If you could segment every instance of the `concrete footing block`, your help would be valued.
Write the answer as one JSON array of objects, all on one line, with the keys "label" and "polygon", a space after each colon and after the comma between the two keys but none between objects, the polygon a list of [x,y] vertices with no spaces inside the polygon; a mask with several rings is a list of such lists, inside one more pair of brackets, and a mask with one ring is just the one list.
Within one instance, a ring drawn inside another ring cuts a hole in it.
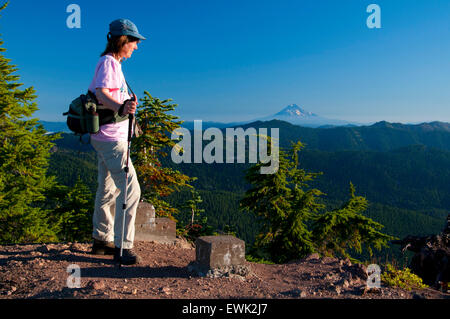
[{"label": "concrete footing block", "polygon": [[199,276],[218,277],[229,276],[234,275],[245,276],[249,273],[249,269],[245,263],[245,242],[233,236],[226,235],[222,236],[204,236],[197,238],[195,245],[196,247],[196,261],[190,264],[188,268],[191,272],[196,272]]},{"label": "concrete footing block", "polygon": [[155,218],[155,211],[154,206],[150,204],[145,202],[141,202],[138,206],[137,213],[135,221],[135,241],[153,241],[161,243],[175,243],[176,239],[176,222],[168,218]]}]

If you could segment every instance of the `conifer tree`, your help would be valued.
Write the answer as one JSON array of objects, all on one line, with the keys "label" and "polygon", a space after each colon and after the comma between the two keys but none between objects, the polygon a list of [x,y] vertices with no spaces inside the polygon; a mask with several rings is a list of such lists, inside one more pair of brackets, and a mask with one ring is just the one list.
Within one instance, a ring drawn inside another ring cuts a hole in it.
[{"label": "conifer tree", "polygon": [[44,207],[52,210],[50,221],[53,225],[58,226],[58,239],[67,242],[79,241],[80,242],[90,241],[92,237],[92,214],[94,210],[94,195],[79,177],[72,188],[67,186],[57,184],[46,193],[47,200]]},{"label": "conifer tree", "polygon": [[154,206],[157,216],[163,216],[175,219],[174,215],[176,215],[180,210],[173,206],[164,199],[175,191],[179,191],[184,187],[193,188],[189,183],[193,181],[189,176],[185,175],[180,172],[169,167],[163,167],[161,163],[161,158],[168,156],[168,152],[176,143],[171,137],[171,133],[178,128],[182,122],[175,121],[178,117],[166,113],[175,109],[176,104],[170,103],[172,99],[162,100],[153,97],[145,90],[145,95],[140,104],[137,111],[136,116],[138,123],[142,131],[142,135],[134,139],[132,144],[132,149],[133,163],[136,169],[141,186],[142,192],[141,198],[150,203]]},{"label": "conifer tree", "polygon": [[198,218],[203,211],[204,213],[204,209],[199,208],[198,205],[200,205],[203,201],[200,196],[198,192],[194,189],[191,189],[191,199],[188,200],[182,208],[187,209],[191,216],[191,220],[190,225],[194,225],[196,215]]},{"label": "conifer tree", "polygon": [[314,221],[313,230],[313,236],[319,251],[323,254],[329,256],[346,257],[352,259],[350,255],[350,251],[355,251],[361,254],[364,246],[372,257],[373,252],[373,248],[379,250],[383,247],[388,247],[388,242],[396,238],[379,232],[384,226],[361,214],[368,208],[368,200],[364,197],[355,195],[355,186],[350,181],[350,199],[339,208],[323,214]]},{"label": "conifer tree", "polygon": [[214,234],[213,228],[208,224],[208,220],[206,216],[201,216],[201,214],[206,211],[198,206],[203,202],[199,193],[195,189],[191,189],[191,199],[187,200],[181,207],[181,211],[186,213],[186,215],[190,215],[189,222],[178,221],[177,226],[178,232],[180,235],[193,242],[200,236],[206,236]]},{"label": "conifer tree", "polygon": [[318,202],[319,197],[324,195],[319,189],[309,188],[308,183],[322,173],[311,173],[299,168],[298,152],[303,148],[302,142],[292,143],[291,156],[280,150],[279,161],[279,169],[275,174],[269,175],[260,174],[261,162],[247,170],[246,179],[253,186],[245,194],[240,204],[242,210],[251,211],[261,218],[263,226],[261,233],[257,236],[252,254],[260,258],[277,262],[285,262],[289,260],[301,258],[315,251],[330,256],[349,257],[352,250],[360,254],[364,247],[372,254],[373,248],[380,249],[387,246],[388,241],[395,238],[380,232],[383,226],[361,214],[368,208],[368,202],[366,198],[355,195],[355,187],[350,182],[350,199],[339,208],[329,212],[322,212],[326,206]]},{"label": "conifer tree", "polygon": [[260,168],[263,164],[259,163],[251,167],[246,174],[246,180],[254,186],[246,192],[240,203],[241,210],[253,212],[262,219],[263,229],[256,239],[254,253],[258,257],[278,262],[283,262],[293,259],[300,258],[314,251],[314,246],[311,238],[311,234],[307,227],[306,223],[311,220],[322,206],[315,201],[322,193],[316,189],[303,190],[308,187],[307,182],[313,180],[317,174],[308,172],[298,168],[298,151],[304,146],[299,142],[292,145],[291,159],[289,154],[282,150],[279,151],[279,170],[273,174],[260,174]]},{"label": "conifer tree", "polygon": [[[36,98],[35,91],[32,87],[20,89],[19,76],[14,74],[17,70],[16,66],[9,64],[11,60],[6,58],[3,53],[7,50],[3,47],[3,41],[0,41],[0,242],[6,243],[34,242],[55,240],[57,230],[54,225],[48,223],[50,211],[40,208],[39,203],[45,199],[43,195],[46,189],[55,184],[54,177],[46,177],[49,155],[49,151],[53,145],[52,141],[56,139],[56,135],[50,136],[32,115],[37,109],[37,105],[33,102]],[[5,3],[0,8],[0,12],[6,8],[9,3]]]}]

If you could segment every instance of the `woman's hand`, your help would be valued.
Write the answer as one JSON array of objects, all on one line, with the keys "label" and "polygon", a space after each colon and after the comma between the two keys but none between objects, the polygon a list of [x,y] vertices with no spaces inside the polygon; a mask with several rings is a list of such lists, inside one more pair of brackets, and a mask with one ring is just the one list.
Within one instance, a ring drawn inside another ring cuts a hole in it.
[{"label": "woman's hand", "polygon": [[122,115],[129,114],[134,114],[136,112],[136,108],[138,104],[136,101],[127,100],[125,103],[124,108]]}]

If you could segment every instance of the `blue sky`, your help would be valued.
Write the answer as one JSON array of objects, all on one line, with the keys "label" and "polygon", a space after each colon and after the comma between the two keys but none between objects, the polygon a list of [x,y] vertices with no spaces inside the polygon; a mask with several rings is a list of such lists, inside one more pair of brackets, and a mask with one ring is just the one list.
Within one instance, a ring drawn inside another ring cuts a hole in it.
[{"label": "blue sky", "polygon": [[[174,114],[187,121],[197,119],[226,122],[248,120],[276,113],[289,104],[298,104],[307,110],[325,117],[367,123],[383,120],[403,123],[432,121],[436,120],[450,122],[450,1],[446,0],[361,0],[257,1],[211,0],[121,1],[49,0],[45,1],[11,0],[7,9],[1,13],[0,32],[7,50],[5,54],[19,69],[18,74],[25,86],[32,86],[37,90],[39,110],[34,115],[47,121],[64,121],[63,113],[72,99],[86,90],[93,77],[95,65],[105,46],[109,23],[116,18],[127,18],[135,22],[142,34],[148,38],[123,66],[124,74],[139,98],[145,90],[162,99],[171,98],[179,105]],[[81,7],[81,29],[70,29],[66,26],[67,6],[73,2]],[[368,29],[366,7],[373,2],[381,7],[381,29]]]}]

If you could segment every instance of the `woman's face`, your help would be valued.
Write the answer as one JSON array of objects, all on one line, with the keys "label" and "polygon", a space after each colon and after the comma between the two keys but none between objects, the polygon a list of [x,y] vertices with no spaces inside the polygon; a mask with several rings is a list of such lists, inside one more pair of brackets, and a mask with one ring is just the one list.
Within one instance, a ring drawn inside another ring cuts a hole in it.
[{"label": "woman's face", "polygon": [[123,46],[121,51],[120,54],[121,58],[126,58],[126,59],[130,58],[133,52],[133,51],[138,49],[138,41],[132,41],[134,42],[129,42]]}]

